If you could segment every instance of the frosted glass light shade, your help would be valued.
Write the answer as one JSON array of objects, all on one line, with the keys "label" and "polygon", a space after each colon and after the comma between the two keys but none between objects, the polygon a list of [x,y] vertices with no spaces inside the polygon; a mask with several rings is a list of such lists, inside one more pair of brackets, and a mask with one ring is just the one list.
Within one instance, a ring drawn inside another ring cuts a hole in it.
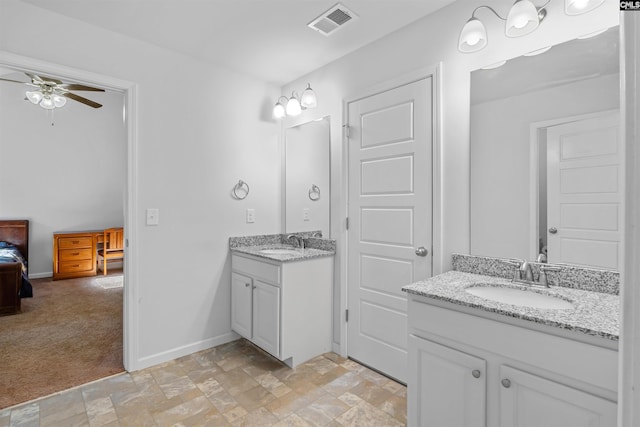
[{"label": "frosted glass light shade", "polygon": [[301,114],[301,107],[300,103],[296,97],[294,93],[292,95],[288,102],[287,103],[286,110],[286,114],[292,116],[296,116],[300,114]]},{"label": "frosted glass light shade", "polygon": [[284,105],[278,101],[274,107],[273,112],[274,117],[279,119],[285,117],[286,113]]},{"label": "frosted glass light shade", "polygon": [[598,7],[604,3],[604,0],[565,0],[565,13],[568,15],[577,15],[588,12]]},{"label": "frosted glass light shade", "polygon": [[67,100],[65,97],[55,94],[51,96],[54,104],[54,106],[59,108],[64,106],[66,104]]},{"label": "frosted glass light shade", "polygon": [[459,39],[458,48],[460,52],[469,53],[478,51],[484,48],[487,44],[487,36],[486,29],[483,23],[475,17],[472,17],[466,22],[461,31]]},{"label": "frosted glass light shade", "polygon": [[42,100],[43,96],[41,92],[33,91],[27,91],[26,94],[27,99],[32,103],[36,105]]},{"label": "frosted glass light shade", "polygon": [[540,21],[536,7],[530,0],[517,0],[513,5],[510,10],[507,17],[505,31],[506,36],[511,37],[519,37],[530,33],[536,29],[539,25]]},{"label": "frosted glass light shade", "polygon": [[301,106],[305,108],[315,108],[317,105],[317,100],[315,92],[311,89],[310,85],[309,83],[307,87],[302,94],[300,101]]},{"label": "frosted glass light shade", "polygon": [[45,96],[41,101],[39,104],[42,108],[47,109],[54,109],[55,107],[55,105],[53,101],[50,96]]}]

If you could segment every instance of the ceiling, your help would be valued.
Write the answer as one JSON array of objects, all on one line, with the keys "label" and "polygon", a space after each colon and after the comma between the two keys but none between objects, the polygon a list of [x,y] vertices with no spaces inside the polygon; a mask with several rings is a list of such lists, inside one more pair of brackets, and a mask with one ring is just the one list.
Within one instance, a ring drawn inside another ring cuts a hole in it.
[{"label": "ceiling", "polygon": [[521,56],[510,60],[500,67],[487,70],[478,70],[471,73],[471,103],[475,104],[545,89],[597,77],[619,73],[619,30],[616,26],[597,36],[585,39],[575,39],[554,46],[546,52],[535,56]]},{"label": "ceiling", "polygon": [[336,0],[77,0],[21,0],[27,3],[119,33],[197,58],[206,62],[221,65],[232,70],[257,77],[280,86],[290,82],[306,74],[395,31],[455,1],[453,0],[341,0],[341,4],[359,16],[327,37],[307,27],[309,22],[336,4]]}]

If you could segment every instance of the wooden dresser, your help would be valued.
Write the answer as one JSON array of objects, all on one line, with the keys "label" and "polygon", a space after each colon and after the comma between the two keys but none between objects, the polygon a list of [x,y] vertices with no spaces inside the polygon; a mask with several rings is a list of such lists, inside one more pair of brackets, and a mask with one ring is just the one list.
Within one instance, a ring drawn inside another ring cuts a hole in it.
[{"label": "wooden dresser", "polygon": [[54,233],[53,238],[53,280],[92,276],[96,275],[96,253],[99,231],[86,231],[84,232]]}]

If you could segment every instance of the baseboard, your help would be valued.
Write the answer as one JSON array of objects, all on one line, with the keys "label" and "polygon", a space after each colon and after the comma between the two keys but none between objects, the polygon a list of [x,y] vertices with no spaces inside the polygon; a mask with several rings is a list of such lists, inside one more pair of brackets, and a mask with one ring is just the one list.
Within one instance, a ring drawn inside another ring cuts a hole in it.
[{"label": "baseboard", "polygon": [[31,279],[48,278],[53,277],[53,272],[44,272],[42,273],[29,273],[28,277]]},{"label": "baseboard", "polygon": [[173,360],[196,352],[204,350],[236,340],[241,337],[233,331],[227,333],[194,343],[179,347],[149,356],[138,359],[135,367],[131,371],[141,370],[155,365]]}]

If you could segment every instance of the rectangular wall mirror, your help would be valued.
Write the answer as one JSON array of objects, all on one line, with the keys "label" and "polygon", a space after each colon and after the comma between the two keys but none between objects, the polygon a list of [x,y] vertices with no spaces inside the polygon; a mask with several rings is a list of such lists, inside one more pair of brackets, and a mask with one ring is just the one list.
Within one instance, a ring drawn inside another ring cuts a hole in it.
[{"label": "rectangular wall mirror", "polygon": [[284,227],[285,233],[320,230],[325,238],[330,238],[330,117],[326,117],[285,129],[285,157],[284,161],[285,197],[285,212]]},{"label": "rectangular wall mirror", "polygon": [[538,55],[513,58],[498,68],[477,70],[471,73],[470,140],[470,219],[470,253],[476,255],[515,258],[579,265],[619,271],[621,265],[623,154],[622,142],[619,132],[619,30],[615,26],[600,34],[559,44]]}]

